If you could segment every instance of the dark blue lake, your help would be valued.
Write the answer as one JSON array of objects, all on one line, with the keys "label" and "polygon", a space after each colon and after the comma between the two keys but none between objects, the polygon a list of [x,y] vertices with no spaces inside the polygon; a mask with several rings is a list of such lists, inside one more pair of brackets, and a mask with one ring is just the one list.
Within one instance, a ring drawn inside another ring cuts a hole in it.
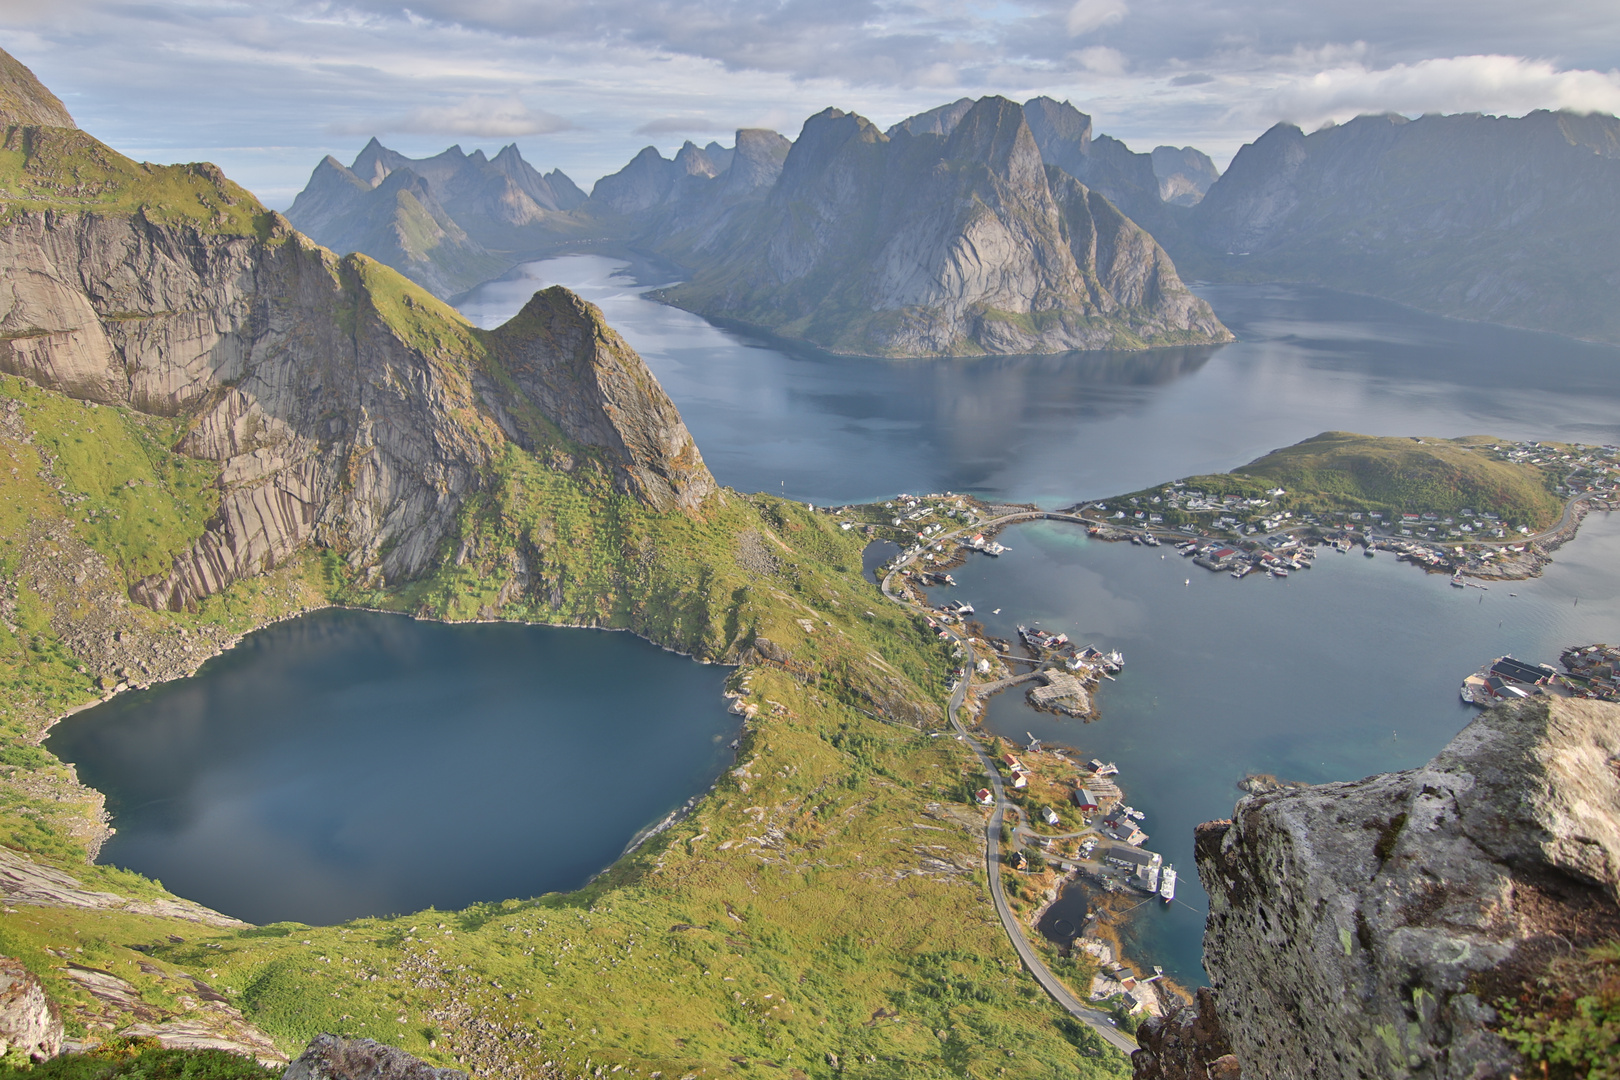
[{"label": "dark blue lake", "polygon": [[624,633],[495,624],[449,625],[365,612],[323,611],[258,631],[184,681],[126,694],[57,725],[46,745],[107,796],[117,831],[101,859],[155,877],[179,894],[249,921],[326,924],[361,915],[460,908],[475,902],[576,888],[615,859],[636,834],[708,786],[728,761],[739,724],[720,697],[729,669],[696,663]]}]

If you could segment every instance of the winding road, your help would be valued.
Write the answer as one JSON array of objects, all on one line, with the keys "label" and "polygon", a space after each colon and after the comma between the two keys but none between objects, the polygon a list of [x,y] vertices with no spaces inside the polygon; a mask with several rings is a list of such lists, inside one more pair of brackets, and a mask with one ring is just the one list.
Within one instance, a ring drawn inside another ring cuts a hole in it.
[{"label": "winding road", "polygon": [[[994,809],[985,827],[985,861],[994,907],[1014,948],[1024,965],[1053,1000],[1073,1016],[1092,1027],[1108,1042],[1128,1056],[1139,1047],[1115,1027],[1109,1014],[1083,1003],[1050,971],[1028,940],[1022,926],[1008,904],[1001,876],[1000,833],[1006,811],[1017,809],[1006,800],[1000,773],[987,750],[963,725],[957,715],[974,676],[971,663],[954,688],[947,703],[946,714],[958,737],[974,750],[994,795]],[[969,527],[976,532],[1018,521],[1045,518],[1084,523],[1078,516],[1037,511],[1004,516]],[[891,592],[891,579],[914,560],[920,552],[903,557],[883,578],[880,587],[887,600],[911,610],[917,609]],[[963,636],[947,625],[942,628],[971,656],[971,650]],[[931,543],[955,541],[967,528],[934,537]]]}]

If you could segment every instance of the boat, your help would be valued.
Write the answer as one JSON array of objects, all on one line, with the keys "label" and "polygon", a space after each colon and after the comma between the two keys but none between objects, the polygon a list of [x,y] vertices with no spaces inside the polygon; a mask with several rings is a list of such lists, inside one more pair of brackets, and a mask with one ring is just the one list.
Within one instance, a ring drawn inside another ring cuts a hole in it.
[{"label": "boat", "polygon": [[1371,558],[1375,557],[1375,548],[1369,543],[1364,549],[1364,557]]},{"label": "boat", "polygon": [[1461,580],[1460,576],[1454,575],[1450,580],[1451,586],[1460,589],[1465,587],[1465,583]]},{"label": "boat", "polygon": [[1158,537],[1150,533],[1146,533],[1143,541],[1146,546],[1155,547],[1161,546],[1161,542]]},{"label": "boat", "polygon": [[1270,573],[1279,578],[1287,578],[1289,575],[1289,570],[1280,566],[1273,569]]},{"label": "boat", "polygon": [[1141,536],[1133,533],[1129,541],[1134,545],[1139,546],[1143,545],[1144,542]]},{"label": "boat", "polygon": [[1162,900],[1167,904],[1173,901],[1175,897],[1175,889],[1177,874],[1173,864],[1165,864],[1161,872],[1158,893]]}]

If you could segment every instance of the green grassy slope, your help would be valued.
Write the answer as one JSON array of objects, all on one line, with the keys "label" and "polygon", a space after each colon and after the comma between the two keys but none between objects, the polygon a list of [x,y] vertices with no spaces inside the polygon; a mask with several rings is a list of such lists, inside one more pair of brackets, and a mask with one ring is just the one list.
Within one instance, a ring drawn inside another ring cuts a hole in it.
[{"label": "green grassy slope", "polygon": [[1372,437],[1341,432],[1328,432],[1270,454],[1233,471],[1233,475],[1288,489],[1296,499],[1312,495],[1329,509],[1337,505],[1394,512],[1456,513],[1463,509],[1494,510],[1506,520],[1521,521],[1539,529],[1551,525],[1558,518],[1563,502],[1547,487],[1539,470],[1493,459],[1485,450],[1494,441],[1477,437],[1453,440]]},{"label": "green grassy slope", "polygon": [[[613,490],[609,469],[556,434],[537,456],[502,442],[497,425],[458,391],[461,432],[501,448],[427,575],[384,590],[333,552],[311,549],[265,576],[237,583],[189,612],[156,612],[126,601],[127,586],[195,541],[216,505],[215,467],[174,451],[186,423],[71,400],[13,377],[0,382],[0,846],[102,891],[146,900],[167,895],[158,883],[86,860],[99,838],[100,797],[36,744],[55,717],[98,699],[104,686],[188,669],[236,635],[277,618],[337,601],[454,620],[492,618],[629,628],[671,648],[743,664],[732,683],[753,707],[736,767],[694,811],[578,893],[316,928],[286,925],[238,932],[128,911],[18,904],[0,923],[0,953],[18,956],[43,979],[75,1037],[127,1025],[132,1012],[95,998],[65,972],[67,958],[126,979],[148,1010],[189,1016],[177,976],[209,982],[293,1054],[318,1030],[379,1037],[445,1065],[538,1076],[550,1060],[575,1075],[618,1064],[636,1076],[1124,1076],[1124,1059],[1063,1017],[1019,967],[985,893],[979,811],[966,803],[977,766],[958,742],[926,738],[919,727],[939,723],[949,654],[924,623],[886,603],[860,573],[861,538],[798,503],[726,492],[691,514],[657,512]],[[142,214],[184,228],[262,238],[278,228],[254,201],[207,168],[139,166],[71,130],[14,129],[0,175],[6,216],[24,208]],[[328,261],[389,330],[467,388],[477,372],[501,380],[487,336],[413,284],[368,259]]]}]

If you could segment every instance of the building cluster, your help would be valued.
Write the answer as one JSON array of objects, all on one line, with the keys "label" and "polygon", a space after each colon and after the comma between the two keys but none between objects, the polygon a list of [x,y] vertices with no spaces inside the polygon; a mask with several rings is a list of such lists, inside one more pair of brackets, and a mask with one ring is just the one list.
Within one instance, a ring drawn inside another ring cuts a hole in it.
[{"label": "building cluster", "polygon": [[1567,673],[1562,679],[1566,687],[1577,696],[1620,702],[1620,647],[1602,644],[1567,649],[1560,658]]},{"label": "building cluster", "polygon": [[1461,691],[1461,697],[1465,702],[1484,706],[1500,701],[1524,699],[1562,685],[1558,672],[1546,664],[1530,664],[1507,655],[1495,659],[1465,679]]}]

